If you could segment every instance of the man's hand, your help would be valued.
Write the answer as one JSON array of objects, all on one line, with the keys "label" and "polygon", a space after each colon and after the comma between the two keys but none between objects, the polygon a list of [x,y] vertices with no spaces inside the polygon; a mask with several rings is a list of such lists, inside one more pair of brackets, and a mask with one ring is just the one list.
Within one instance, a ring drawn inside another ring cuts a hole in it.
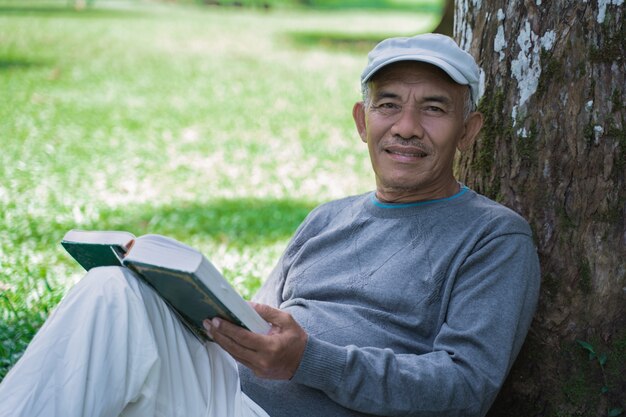
[{"label": "man's hand", "polygon": [[251,332],[222,319],[216,318],[204,321],[204,326],[209,336],[238,361],[253,371],[257,377],[272,379],[290,379],[295,373],[299,365],[306,346],[308,335],[293,318],[290,314],[266,305],[251,303],[253,307],[272,327],[268,335],[262,335]]}]

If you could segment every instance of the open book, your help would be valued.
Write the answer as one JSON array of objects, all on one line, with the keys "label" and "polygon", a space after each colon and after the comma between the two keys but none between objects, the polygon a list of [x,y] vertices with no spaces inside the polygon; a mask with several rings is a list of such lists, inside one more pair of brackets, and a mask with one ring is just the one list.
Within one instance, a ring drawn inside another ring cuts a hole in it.
[{"label": "open book", "polygon": [[202,326],[202,321],[207,318],[220,317],[254,332],[265,334],[269,332],[270,326],[258,314],[234,289],[206,257],[196,250],[173,239],[159,235],[150,234],[139,237],[127,232],[111,231],[91,231],[71,230],[64,237],[61,244],[77,262],[87,270],[99,266],[123,266],[132,270],[153,288],[173,309],[192,332],[202,340],[210,340]]}]

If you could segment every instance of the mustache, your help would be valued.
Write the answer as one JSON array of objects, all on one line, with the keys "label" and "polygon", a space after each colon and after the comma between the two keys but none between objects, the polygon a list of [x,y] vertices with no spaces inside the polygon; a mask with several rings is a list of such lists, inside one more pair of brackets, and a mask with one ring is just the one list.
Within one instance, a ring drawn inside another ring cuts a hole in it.
[{"label": "mustache", "polygon": [[415,148],[427,154],[430,154],[432,150],[429,146],[423,143],[423,141],[416,137],[405,138],[396,135],[380,144],[384,147],[392,146],[396,145],[399,146]]}]

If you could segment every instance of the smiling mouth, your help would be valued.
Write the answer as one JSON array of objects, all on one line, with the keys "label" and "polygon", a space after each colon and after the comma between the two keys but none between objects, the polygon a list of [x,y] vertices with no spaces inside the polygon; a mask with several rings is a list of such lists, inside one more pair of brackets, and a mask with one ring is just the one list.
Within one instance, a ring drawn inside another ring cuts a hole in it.
[{"label": "smiling mouth", "polygon": [[417,148],[413,147],[395,146],[391,146],[384,149],[385,152],[393,156],[397,156],[403,158],[423,158],[429,155],[424,150]]}]

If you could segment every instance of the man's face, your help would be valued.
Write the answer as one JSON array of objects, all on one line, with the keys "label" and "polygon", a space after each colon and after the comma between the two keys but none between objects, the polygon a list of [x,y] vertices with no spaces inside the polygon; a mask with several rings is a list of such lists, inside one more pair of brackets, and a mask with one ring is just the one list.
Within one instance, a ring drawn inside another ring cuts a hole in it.
[{"label": "man's face", "polygon": [[453,175],[453,164],[456,148],[471,143],[482,125],[482,115],[473,112],[465,121],[464,109],[468,88],[455,83],[442,71],[431,65],[414,62],[400,62],[386,67],[376,74],[371,87],[369,103],[356,103],[353,113],[361,139],[367,143],[371,160],[376,177],[378,198],[387,201],[404,202],[448,197],[458,191],[458,185]]}]

